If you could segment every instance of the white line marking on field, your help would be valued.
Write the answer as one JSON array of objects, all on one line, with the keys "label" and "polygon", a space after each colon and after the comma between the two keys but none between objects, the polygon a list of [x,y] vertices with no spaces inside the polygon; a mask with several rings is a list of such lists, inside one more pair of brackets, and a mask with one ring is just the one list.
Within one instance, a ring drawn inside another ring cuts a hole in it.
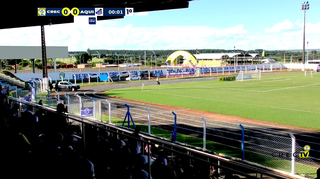
[{"label": "white line marking on field", "polygon": [[[282,80],[274,80],[262,81],[258,83],[257,84],[257,80],[255,81],[253,82],[255,83],[249,83],[253,81],[251,80],[246,80],[243,82],[247,82],[242,84],[244,84],[249,85],[247,86],[252,85],[264,83],[269,83],[279,81],[288,81],[292,79],[283,79],[282,77]],[[191,87],[198,87],[203,88],[205,86],[209,86],[205,88],[207,88],[211,86],[216,88],[217,86],[217,84],[206,84],[202,85],[194,85]],[[241,89],[225,88],[220,88],[223,89],[232,90],[247,91],[258,92],[262,92],[264,91],[251,90]],[[231,84],[235,84],[233,83],[226,83],[223,85]]]},{"label": "white line marking on field", "polygon": [[320,83],[316,83],[316,84],[303,85],[299,86],[288,87],[275,89],[263,91],[260,92],[266,92],[277,91],[289,89],[293,89],[303,87],[313,86],[320,85]]},{"label": "white line marking on field", "polygon": [[205,98],[195,97],[180,95],[176,95],[168,93],[155,92],[151,92],[151,90],[149,93],[159,94],[172,96],[176,96],[186,98],[198,99],[210,101],[214,101],[230,103],[239,104],[243,105],[256,106],[270,108],[286,110],[293,111],[305,112],[309,113],[320,114],[320,112],[315,112],[311,111],[301,110],[286,108],[270,106],[261,105],[245,103],[230,101],[215,99],[211,99]]},{"label": "white line marking on field", "polygon": [[259,92],[259,93],[262,91],[253,90],[243,89],[229,88],[219,88],[222,89],[230,90],[237,91],[246,91],[255,92]]}]

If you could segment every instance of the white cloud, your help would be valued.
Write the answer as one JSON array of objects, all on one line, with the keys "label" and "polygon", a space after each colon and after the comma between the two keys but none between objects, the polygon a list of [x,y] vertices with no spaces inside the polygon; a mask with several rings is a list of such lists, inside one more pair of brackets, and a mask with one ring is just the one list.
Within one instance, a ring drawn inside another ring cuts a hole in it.
[{"label": "white cloud", "polygon": [[[287,20],[277,24],[263,31],[254,33],[247,30],[243,24],[221,28],[202,26],[173,26],[151,27],[136,27],[134,24],[120,25],[121,20],[105,21],[97,21],[97,25],[89,25],[87,16],[84,18],[77,18],[74,23],[70,24],[45,26],[46,45],[51,46],[68,46],[69,51],[76,51],[89,49],[183,49],[208,48],[231,49],[236,45],[236,48],[245,50],[262,48],[265,49],[297,49],[302,48],[302,25],[298,20],[294,24]],[[40,31],[40,27],[27,27],[29,28],[5,29],[0,31],[0,45],[33,46],[41,46]],[[309,41],[309,48],[320,48],[320,22],[316,23],[306,23],[306,41]]]},{"label": "white cloud", "polygon": [[224,36],[243,34],[248,33],[248,31],[244,29],[244,25],[242,24],[240,25],[239,25],[232,27],[224,29],[221,31],[217,32],[216,36]]},{"label": "white cloud", "polygon": [[290,30],[293,26],[292,22],[288,21],[290,20],[285,20],[284,22],[278,23],[272,27],[270,28],[265,29],[265,32],[278,32],[288,30]]},{"label": "white cloud", "polygon": [[135,16],[147,16],[148,14],[148,12],[137,12],[139,13],[134,13]]}]

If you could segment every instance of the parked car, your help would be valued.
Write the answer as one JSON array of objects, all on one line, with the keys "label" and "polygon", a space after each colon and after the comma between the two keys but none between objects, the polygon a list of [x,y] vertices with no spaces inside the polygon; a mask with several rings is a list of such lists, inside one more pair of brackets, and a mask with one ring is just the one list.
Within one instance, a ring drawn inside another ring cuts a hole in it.
[{"label": "parked car", "polygon": [[[149,75],[149,71],[141,71],[140,74],[141,77],[148,77]],[[153,71],[150,71],[150,77],[156,76],[155,75]]]},{"label": "parked car", "polygon": [[34,81],[37,82],[41,81],[42,83],[42,79],[40,78],[30,78],[29,80],[30,82]]},{"label": "parked car", "polygon": [[109,77],[113,80],[111,81],[119,81],[119,76],[117,75]]},{"label": "parked car", "polygon": [[[57,91],[66,90],[76,91],[76,90],[80,89],[80,86],[76,84],[70,83],[72,82],[64,81],[60,81],[60,82],[53,84],[53,88],[57,90]],[[57,84],[57,89],[56,87]]]},{"label": "parked car", "polygon": [[124,78],[129,77],[129,73],[127,72],[122,72],[120,76],[122,78]]},{"label": "parked car", "polygon": [[89,73],[91,79],[92,78],[98,78],[100,76],[98,74],[94,73]]},{"label": "parked car", "polygon": [[139,80],[139,76],[137,75],[131,75],[125,79],[128,81],[135,80]]},{"label": "parked car", "polygon": [[1,68],[3,68],[3,69],[7,70],[11,70],[14,69],[10,66],[6,66]]}]

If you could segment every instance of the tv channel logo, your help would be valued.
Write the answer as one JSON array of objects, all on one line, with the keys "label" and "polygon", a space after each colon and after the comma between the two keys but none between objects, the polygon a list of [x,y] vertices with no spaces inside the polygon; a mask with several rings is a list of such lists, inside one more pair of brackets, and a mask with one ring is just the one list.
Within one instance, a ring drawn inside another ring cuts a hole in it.
[{"label": "tv channel logo", "polygon": [[308,158],[309,156],[310,151],[311,149],[309,145],[305,145],[304,147],[304,151],[294,152],[295,153],[279,152],[273,152],[272,155],[274,157],[286,159],[290,159],[292,156],[295,157],[304,158]]},{"label": "tv channel logo", "polygon": [[89,24],[93,24],[92,25],[96,24],[96,17],[89,17]]},{"label": "tv channel logo", "polygon": [[46,8],[38,8],[38,16],[46,16]]},{"label": "tv channel logo", "polygon": [[305,145],[304,147],[304,151],[300,151],[299,156],[299,158],[308,158],[309,157],[309,153],[310,149],[311,149],[309,145]]},{"label": "tv channel logo", "polygon": [[95,15],[98,16],[103,16],[103,8],[95,8]]}]

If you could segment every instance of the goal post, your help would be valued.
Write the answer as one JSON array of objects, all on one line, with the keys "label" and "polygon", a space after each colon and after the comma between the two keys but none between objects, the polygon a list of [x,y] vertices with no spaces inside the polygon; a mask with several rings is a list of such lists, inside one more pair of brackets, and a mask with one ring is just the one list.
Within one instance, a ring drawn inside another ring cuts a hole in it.
[{"label": "goal post", "polygon": [[253,79],[257,80],[261,80],[261,70],[257,70],[247,73],[243,72],[245,71],[240,71],[236,78],[236,81],[241,81]]}]

